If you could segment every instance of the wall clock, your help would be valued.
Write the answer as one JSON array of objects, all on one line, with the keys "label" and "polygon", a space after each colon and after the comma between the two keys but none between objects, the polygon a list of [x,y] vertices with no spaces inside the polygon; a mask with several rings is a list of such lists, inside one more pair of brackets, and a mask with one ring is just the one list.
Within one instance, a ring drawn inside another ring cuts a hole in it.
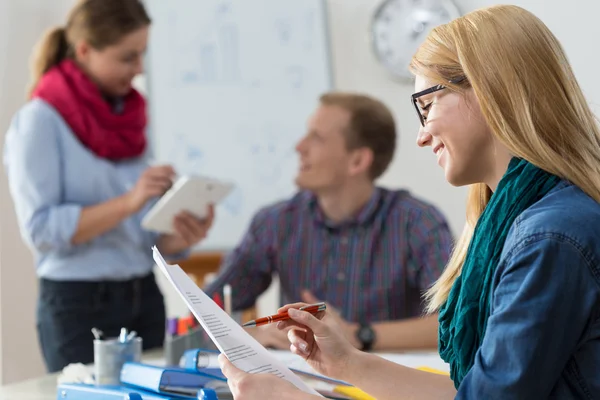
[{"label": "wall clock", "polygon": [[412,76],[408,69],[409,62],[418,47],[424,40],[433,27],[449,22],[461,15],[452,0],[385,0],[376,10],[372,19],[371,30],[373,50],[378,60],[391,74],[394,78],[403,81],[412,81]]}]

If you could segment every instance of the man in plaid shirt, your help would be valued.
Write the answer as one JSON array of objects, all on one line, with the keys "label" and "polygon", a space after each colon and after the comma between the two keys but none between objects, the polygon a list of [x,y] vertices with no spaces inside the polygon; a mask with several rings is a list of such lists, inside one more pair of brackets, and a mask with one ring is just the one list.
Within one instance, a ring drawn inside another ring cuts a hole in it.
[{"label": "man in plaid shirt", "polygon": [[[364,350],[381,350],[437,347],[437,315],[424,316],[422,295],[440,275],[448,259],[451,249],[452,236],[444,217],[435,207],[412,196],[405,190],[389,190],[376,186],[374,181],[383,174],[392,160],[396,146],[396,131],[393,116],[384,104],[368,96],[346,93],[328,93],[321,97],[319,106],[310,120],[307,133],[296,146],[300,159],[300,168],[296,180],[299,192],[290,199],[265,207],[255,215],[245,236],[238,246],[225,260],[218,277],[205,291],[210,295],[221,291],[227,282],[233,287],[233,309],[250,308],[271,283],[273,273],[279,276],[283,303],[325,301],[345,328],[348,337],[355,346]],[[272,324],[249,330],[264,346],[288,349],[289,344],[285,334]]]}]

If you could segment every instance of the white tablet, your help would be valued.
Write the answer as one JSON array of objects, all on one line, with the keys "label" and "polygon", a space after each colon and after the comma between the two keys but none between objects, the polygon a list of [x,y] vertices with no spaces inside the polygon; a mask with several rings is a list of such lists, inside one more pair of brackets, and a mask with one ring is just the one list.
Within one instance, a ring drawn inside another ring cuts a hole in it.
[{"label": "white tablet", "polygon": [[173,233],[173,221],[175,216],[182,211],[187,211],[195,215],[199,218],[204,218],[207,214],[209,205],[212,204],[216,205],[228,196],[233,188],[233,184],[202,176],[183,176],[176,181],[170,190],[163,195],[145,216],[142,221],[142,227],[148,230],[164,233]]}]

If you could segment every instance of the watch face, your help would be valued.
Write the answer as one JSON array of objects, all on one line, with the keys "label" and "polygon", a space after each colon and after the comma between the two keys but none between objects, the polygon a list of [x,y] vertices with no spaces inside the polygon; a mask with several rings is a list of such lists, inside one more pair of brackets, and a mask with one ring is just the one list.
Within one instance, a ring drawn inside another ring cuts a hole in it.
[{"label": "watch face", "polygon": [[358,336],[362,343],[370,343],[374,341],[375,339],[375,333],[373,329],[369,326],[361,326],[360,331],[359,329]]},{"label": "watch face", "polygon": [[409,62],[417,49],[427,35],[434,27],[448,22],[458,17],[460,13],[450,0],[385,0],[374,14],[371,29],[373,50],[380,63],[395,77],[402,80],[413,80],[408,68]]}]

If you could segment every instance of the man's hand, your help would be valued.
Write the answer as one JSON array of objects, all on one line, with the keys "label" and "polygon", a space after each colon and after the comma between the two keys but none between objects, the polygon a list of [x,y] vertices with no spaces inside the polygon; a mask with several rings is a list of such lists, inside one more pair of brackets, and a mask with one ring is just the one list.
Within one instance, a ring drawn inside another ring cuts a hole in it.
[{"label": "man's hand", "polygon": [[276,323],[272,323],[267,325],[257,327],[247,328],[246,331],[258,341],[262,345],[267,348],[271,348],[281,350],[289,350],[290,346],[290,343],[287,336],[287,332],[279,330]]}]

